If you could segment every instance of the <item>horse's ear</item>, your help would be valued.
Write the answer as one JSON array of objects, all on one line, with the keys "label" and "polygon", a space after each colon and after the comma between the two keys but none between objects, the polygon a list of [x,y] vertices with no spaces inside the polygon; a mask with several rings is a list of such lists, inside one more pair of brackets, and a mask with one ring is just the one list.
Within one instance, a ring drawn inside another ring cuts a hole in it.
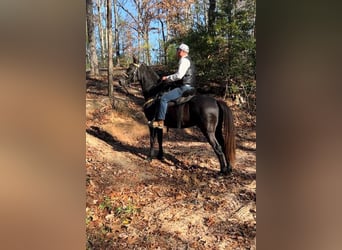
[{"label": "horse's ear", "polygon": [[138,60],[134,55],[133,58],[133,63],[138,64]]}]

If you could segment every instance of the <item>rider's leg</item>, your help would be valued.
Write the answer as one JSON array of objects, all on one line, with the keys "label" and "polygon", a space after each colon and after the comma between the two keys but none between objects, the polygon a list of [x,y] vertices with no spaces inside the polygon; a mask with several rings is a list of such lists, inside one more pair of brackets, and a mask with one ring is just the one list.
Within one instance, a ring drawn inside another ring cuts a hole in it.
[{"label": "rider's leg", "polygon": [[153,124],[154,127],[163,128],[165,118],[167,109],[168,102],[176,99],[182,95],[183,91],[181,88],[176,88],[162,95],[161,99],[160,100],[160,104],[159,111],[156,118],[157,118],[157,121]]}]

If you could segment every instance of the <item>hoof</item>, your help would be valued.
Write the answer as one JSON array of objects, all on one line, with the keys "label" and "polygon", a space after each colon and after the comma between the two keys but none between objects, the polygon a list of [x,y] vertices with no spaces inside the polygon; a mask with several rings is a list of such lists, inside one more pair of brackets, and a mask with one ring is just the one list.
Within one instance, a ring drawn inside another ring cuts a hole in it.
[{"label": "hoof", "polygon": [[231,175],[232,171],[230,168],[229,170],[227,169],[226,169],[222,171],[221,169],[220,174],[225,175],[226,176]]}]

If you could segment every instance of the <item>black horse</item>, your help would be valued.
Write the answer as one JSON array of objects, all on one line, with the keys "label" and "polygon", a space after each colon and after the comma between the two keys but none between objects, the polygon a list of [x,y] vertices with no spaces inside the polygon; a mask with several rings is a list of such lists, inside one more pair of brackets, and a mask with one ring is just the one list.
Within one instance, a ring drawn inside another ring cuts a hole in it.
[{"label": "black horse", "polygon": [[[177,122],[178,117],[178,110],[179,106],[174,104],[168,105],[167,113],[164,123],[168,128],[176,128],[180,126],[183,128],[198,126],[214,150],[219,160],[221,173],[226,174],[230,174],[232,170],[231,164],[235,159],[235,150],[236,146],[235,139],[235,129],[233,121],[233,116],[231,111],[225,102],[205,95],[195,95],[181,107],[185,108],[180,123]],[[160,78],[151,68],[144,64],[138,64],[135,59],[126,71],[129,83],[139,81],[141,85],[144,98],[145,98],[144,111],[146,117],[148,121],[153,120],[156,113],[157,104],[153,101],[163,88],[164,84],[160,82]],[[159,146],[158,159],[163,159],[163,130],[158,128],[153,128],[150,123],[149,129],[150,131],[150,147],[149,160],[151,160],[154,154],[154,146],[155,138],[157,135]]]}]

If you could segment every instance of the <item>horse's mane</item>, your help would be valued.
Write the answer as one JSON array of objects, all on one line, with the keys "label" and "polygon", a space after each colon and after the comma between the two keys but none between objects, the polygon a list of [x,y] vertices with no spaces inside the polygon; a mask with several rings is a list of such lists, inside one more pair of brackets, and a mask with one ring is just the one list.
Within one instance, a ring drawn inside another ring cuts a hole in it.
[{"label": "horse's mane", "polygon": [[162,89],[162,85],[160,81],[160,77],[156,72],[146,65],[147,64],[142,63],[139,68],[139,72],[144,96],[151,97],[155,96],[159,93],[160,93]]},{"label": "horse's mane", "polygon": [[156,72],[149,67],[144,63],[143,62],[140,66],[140,70],[141,78],[147,81],[148,86],[153,85],[157,85],[158,82],[160,78]]}]

